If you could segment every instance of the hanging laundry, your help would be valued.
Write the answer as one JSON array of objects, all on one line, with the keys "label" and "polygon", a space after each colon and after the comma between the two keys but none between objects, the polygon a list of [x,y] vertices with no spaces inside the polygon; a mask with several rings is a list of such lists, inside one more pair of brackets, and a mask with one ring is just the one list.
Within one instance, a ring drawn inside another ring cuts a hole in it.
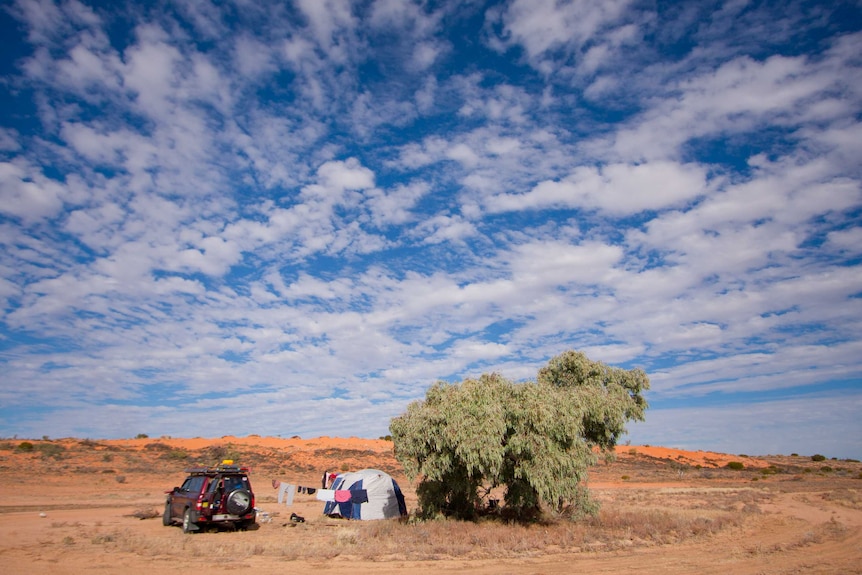
[{"label": "hanging laundry", "polygon": [[282,482],[279,487],[278,496],[278,503],[280,504],[284,503],[287,507],[293,504],[293,502],[296,490],[296,486],[292,484]]},{"label": "hanging laundry", "polygon": [[331,489],[321,489],[316,491],[316,499],[321,501],[328,502],[335,502],[335,491]]},{"label": "hanging laundry", "polygon": [[351,501],[351,492],[348,490],[335,490],[334,498],[337,503],[345,503]]},{"label": "hanging laundry", "polygon": [[351,495],[350,502],[356,504],[360,504],[368,502],[368,494],[367,490],[363,489],[359,489],[350,491]]}]

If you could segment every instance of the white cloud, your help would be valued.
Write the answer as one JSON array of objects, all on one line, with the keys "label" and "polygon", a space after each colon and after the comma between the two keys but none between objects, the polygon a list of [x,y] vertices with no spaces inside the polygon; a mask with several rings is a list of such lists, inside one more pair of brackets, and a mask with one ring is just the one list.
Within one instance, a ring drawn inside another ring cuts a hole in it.
[{"label": "white cloud", "polygon": [[676,206],[702,195],[706,190],[705,169],[695,165],[681,165],[669,162],[652,162],[638,165],[613,164],[601,167],[580,167],[561,181],[545,181],[538,184],[530,191],[523,194],[502,194],[490,198],[488,209],[493,212],[554,208],[575,208],[596,209],[616,215],[634,214],[646,210],[658,210]]},{"label": "white cloud", "polygon": [[468,237],[476,235],[476,228],[472,223],[459,216],[438,215],[427,219],[418,226],[412,234],[422,238],[422,241],[427,244],[438,244],[444,242],[459,242]]},{"label": "white cloud", "polygon": [[56,215],[63,205],[63,188],[53,180],[38,173],[33,173],[31,167],[23,166],[7,162],[0,162],[0,211],[9,215],[20,218],[28,224],[40,219]]},{"label": "white cloud", "polygon": [[560,48],[570,50],[579,48],[593,38],[606,27],[618,21],[630,4],[629,0],[611,0],[599,3],[590,2],[586,0],[568,0],[561,2],[553,0],[514,0],[505,7],[499,15],[503,28],[503,41],[507,45],[520,45],[526,52],[529,59],[534,63],[540,62],[546,53]]},{"label": "white cloud", "polygon": [[272,72],[276,70],[276,65],[272,58],[271,47],[256,39],[247,35],[243,35],[236,39],[235,46],[235,68],[242,75],[249,78],[254,78]]},{"label": "white cloud", "polygon": [[858,227],[839,231],[831,232],[828,235],[828,243],[840,249],[852,253],[858,253],[862,252],[862,227]]}]

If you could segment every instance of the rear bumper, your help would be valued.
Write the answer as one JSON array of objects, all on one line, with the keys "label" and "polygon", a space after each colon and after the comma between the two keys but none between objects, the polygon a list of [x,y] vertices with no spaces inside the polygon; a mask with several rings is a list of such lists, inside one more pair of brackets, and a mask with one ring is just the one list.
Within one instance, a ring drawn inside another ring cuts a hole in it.
[{"label": "rear bumper", "polygon": [[251,512],[243,515],[225,514],[213,514],[208,517],[203,515],[196,511],[192,513],[192,517],[195,522],[205,523],[210,522],[214,523],[221,522],[240,522],[238,521],[252,522],[256,520],[256,511],[252,510]]}]

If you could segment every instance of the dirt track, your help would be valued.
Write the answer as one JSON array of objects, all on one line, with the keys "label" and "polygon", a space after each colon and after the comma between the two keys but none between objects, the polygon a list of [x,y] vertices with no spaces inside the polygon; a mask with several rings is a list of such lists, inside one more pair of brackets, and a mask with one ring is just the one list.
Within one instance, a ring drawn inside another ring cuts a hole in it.
[{"label": "dirt track", "polygon": [[[592,487],[606,506],[661,505],[673,508],[674,497],[705,511],[729,505],[728,494],[750,493],[757,498],[744,520],[717,533],[672,544],[649,544],[644,542],[576,549],[553,548],[500,558],[438,555],[433,559],[402,559],[396,554],[377,555],[363,546],[374,539],[356,537],[365,526],[321,517],[319,501],[298,501],[293,509],[307,518],[306,524],[291,525],[282,514],[254,531],[184,535],[179,528],[162,527],[160,518],[139,519],[131,515],[143,509],[161,509],[162,493],[183,477],[181,472],[134,471],[120,483],[112,473],[93,474],[81,470],[97,464],[79,453],[62,473],[45,470],[62,467],[52,463],[34,473],[45,459],[32,459],[31,473],[23,473],[20,465],[6,465],[2,471],[3,484],[20,486],[0,505],[0,556],[5,574],[168,573],[205,567],[207,572],[222,573],[251,570],[257,573],[314,573],[383,575],[393,573],[561,574],[566,573],[721,574],[862,573],[862,481],[857,463],[845,464],[846,474],[802,473],[785,477],[741,476],[734,481],[689,470],[683,474],[671,462],[649,457],[622,457],[618,463],[596,467]],[[330,462],[314,460],[325,452],[316,444],[305,451],[294,445],[295,460],[308,463],[298,475],[311,482],[316,475],[315,467]],[[274,495],[266,490],[265,476],[292,472],[288,467],[257,472],[258,507],[275,510]],[[369,463],[391,464],[385,448],[364,446]],[[360,449],[348,440],[333,440],[353,454]],[[320,556],[296,551],[304,548],[320,549]],[[126,453],[119,450],[112,459],[114,464]],[[618,479],[623,473],[633,479],[623,482]]]}]

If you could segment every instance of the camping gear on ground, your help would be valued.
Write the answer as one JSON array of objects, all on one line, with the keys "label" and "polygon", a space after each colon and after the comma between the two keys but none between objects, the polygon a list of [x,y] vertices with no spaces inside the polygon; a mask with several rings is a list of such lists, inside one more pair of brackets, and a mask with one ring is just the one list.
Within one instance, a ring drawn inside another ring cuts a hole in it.
[{"label": "camping gear on ground", "polygon": [[324,515],[361,520],[373,520],[403,517],[407,515],[405,500],[399,486],[391,476],[381,471],[372,469],[366,469],[355,472],[338,474],[329,487],[334,493],[334,500],[325,502]]}]

